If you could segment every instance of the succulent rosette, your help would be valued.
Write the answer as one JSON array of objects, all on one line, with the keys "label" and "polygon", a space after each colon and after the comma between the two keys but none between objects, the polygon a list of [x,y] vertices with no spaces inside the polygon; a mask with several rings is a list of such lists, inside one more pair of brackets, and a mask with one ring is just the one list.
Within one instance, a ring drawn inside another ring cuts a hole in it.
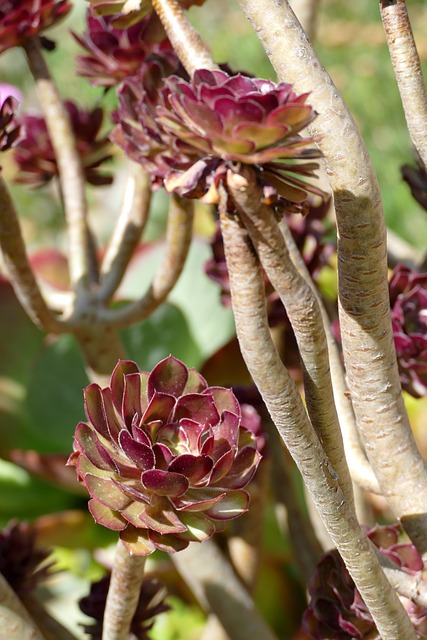
[{"label": "succulent rosette", "polygon": [[[92,10],[95,16],[112,16],[114,24],[116,28],[126,28],[142,19],[153,10],[151,0],[90,0]],[[200,6],[204,4],[207,0],[179,0],[180,5],[185,9],[187,9],[194,5]]]},{"label": "succulent rosette", "polygon": [[[226,180],[227,169],[235,163],[249,164],[257,169],[257,177],[263,188],[263,200],[269,204],[278,203],[298,211],[311,193],[321,201],[324,195],[322,191],[309,182],[319,165],[311,161],[322,154],[313,147],[313,139],[300,137],[299,132],[315,118],[316,114],[310,106],[305,104],[308,94],[296,95],[288,83],[275,84],[270,81],[247,77],[241,74],[231,75],[224,71],[197,70],[190,82],[174,75],[168,78],[155,106],[139,108],[138,125],[145,135],[144,144],[140,144],[141,152],[139,162],[150,165],[153,161],[161,166],[166,188],[184,196],[198,198],[204,195],[207,202],[218,202],[218,185]],[[127,103],[123,100],[118,115],[119,122],[128,124],[132,117]],[[123,136],[129,136],[121,127]],[[168,171],[163,170],[166,163]]]},{"label": "succulent rosette", "polygon": [[85,408],[88,421],[77,425],[74,441],[74,451],[68,463],[76,467],[78,477],[90,493],[89,509],[96,522],[120,532],[120,538],[131,553],[146,556],[156,549],[172,552],[186,548],[191,541],[203,541],[225,526],[226,522],[244,513],[248,509],[249,495],[243,488],[252,479],[261,457],[257,449],[255,436],[242,425],[240,406],[231,390],[218,387],[208,387],[206,382],[197,372],[171,356],[158,364],[150,373],[140,372],[137,365],[130,361],[120,361],[112,373],[109,387],[102,389],[94,383],[85,389]]},{"label": "succulent rosette", "polygon": [[[381,640],[369,611],[362,599],[338,552],[334,550],[323,555],[309,584],[310,604],[303,617],[303,628],[311,640]],[[366,534],[383,554],[389,557],[406,572],[415,573],[423,569],[422,559],[412,544],[399,542],[400,525],[391,526],[377,526]],[[416,631],[416,636],[419,640],[427,638],[427,610],[404,597],[400,597]]]},{"label": "succulent rosette", "polygon": [[[55,154],[43,115],[28,113],[21,119],[21,126],[23,133],[14,151],[14,159],[18,168],[18,174],[15,181],[35,188],[45,185],[54,177],[58,175],[58,169]],[[101,108],[90,110],[78,107],[73,101],[66,101],[64,105],[68,113],[73,131],[76,137],[77,149],[81,158],[85,177],[87,182],[96,186],[111,184],[113,178],[110,174],[100,171],[99,166],[111,159],[110,148],[111,144],[107,136],[100,135],[103,118],[103,112]]]},{"label": "succulent rosette", "polygon": [[[131,624],[130,631],[134,640],[149,640],[149,632],[152,628],[155,622],[154,617],[171,609],[164,601],[166,594],[164,586],[161,582],[153,578],[145,578],[141,587],[138,603]],[[85,633],[93,640],[102,640],[103,622],[104,615],[111,576],[107,575],[100,580],[91,584],[90,593],[79,601],[79,606],[82,612],[95,621],[91,623],[83,625]]]},{"label": "succulent rosette", "polygon": [[117,29],[111,16],[104,16],[96,17],[88,13],[87,20],[87,29],[83,35],[73,34],[78,43],[87,51],[87,55],[78,55],[77,60],[78,74],[89,79],[94,86],[112,87],[126,78],[137,74],[142,64],[155,55],[173,55],[171,45],[164,32],[155,14],[149,15],[126,28]]},{"label": "succulent rosette", "polygon": [[427,273],[420,273],[403,265],[397,265],[392,273],[389,286],[393,333],[398,362],[401,383],[403,389],[416,398],[425,396],[427,392]]},{"label": "succulent rosette", "polygon": [[36,36],[62,19],[72,9],[72,4],[67,0],[3,0],[0,4],[0,53],[10,48],[21,45],[27,39]]}]

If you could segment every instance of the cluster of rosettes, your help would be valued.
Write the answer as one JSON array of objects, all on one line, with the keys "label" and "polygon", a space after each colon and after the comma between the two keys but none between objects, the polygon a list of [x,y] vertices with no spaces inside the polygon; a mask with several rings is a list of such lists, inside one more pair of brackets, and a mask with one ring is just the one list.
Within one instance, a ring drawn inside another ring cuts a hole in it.
[{"label": "cluster of rosettes", "polygon": [[[16,182],[26,184],[32,187],[39,187],[49,182],[53,177],[58,175],[58,168],[55,154],[43,116],[36,114],[27,113],[21,120],[21,127],[22,135],[14,150],[14,158],[19,170]],[[108,137],[100,135],[104,113],[100,107],[90,111],[80,108],[73,101],[66,101],[64,105],[70,119],[71,126],[75,136],[78,151],[81,158],[85,177],[88,183],[99,186],[112,183],[112,176],[99,171],[99,166],[112,157],[109,152],[111,145]]]},{"label": "cluster of rosettes", "polygon": [[[369,611],[362,599],[338,552],[334,550],[324,554],[317,566],[316,572],[309,583],[310,604],[303,617],[303,628],[312,640],[381,640]],[[415,573],[423,569],[422,559],[412,544],[398,542],[400,530],[399,525],[377,526],[368,532],[368,536],[381,552],[408,573]],[[427,610],[405,598],[401,597],[402,602],[414,626],[417,638],[421,640],[427,638]]]},{"label": "cluster of rosettes", "polygon": [[67,0],[2,0],[0,7],[0,53],[12,47],[22,45],[29,38],[36,36],[44,30],[52,26],[65,16],[70,11],[72,4]]},{"label": "cluster of rosettes", "polygon": [[398,362],[401,383],[404,390],[418,398],[426,395],[427,391],[427,273],[420,273],[403,265],[399,265],[393,270],[389,284],[391,310],[393,333]]},{"label": "cluster of rosettes", "polygon": [[[153,626],[157,615],[169,611],[170,607],[164,602],[166,592],[162,583],[153,578],[146,578],[142,584],[138,602],[131,624],[130,631],[133,639],[140,640],[149,640],[149,632]],[[79,607],[83,613],[94,620],[92,623],[83,625],[83,629],[91,640],[102,640],[103,622],[104,615],[111,576],[108,575],[97,582],[91,584],[90,593],[79,601]]]},{"label": "cluster of rosettes", "polygon": [[102,389],[94,383],[85,389],[85,408],[88,421],[77,426],[74,441],[74,451],[68,463],[76,467],[78,477],[90,493],[89,509],[96,522],[120,532],[120,538],[131,553],[145,556],[156,549],[172,552],[186,548],[191,541],[203,541],[225,526],[227,521],[247,511],[249,496],[243,489],[254,475],[261,457],[253,433],[244,426],[240,406],[231,390],[218,387],[208,387],[206,382],[197,372],[171,356],[158,364],[150,373],[140,372],[136,364],[130,361],[120,361],[113,372],[109,387]]},{"label": "cluster of rosettes", "polygon": [[148,92],[143,81],[138,86],[135,80],[124,82],[119,93],[120,107],[116,115],[118,125],[112,138],[128,155],[142,164],[153,176],[154,183],[163,183],[167,190],[192,198],[205,197],[206,202],[218,202],[218,185],[226,182],[227,169],[237,163],[249,164],[257,170],[257,178],[263,189],[263,201],[300,211],[309,194],[317,196],[319,203],[325,194],[306,179],[314,177],[318,164],[311,161],[321,155],[313,146],[313,139],[300,137],[299,132],[315,118],[316,114],[310,106],[305,104],[308,94],[296,95],[289,84],[251,78],[238,74],[233,76],[223,71],[197,70],[189,82],[175,75],[167,78],[162,87],[158,82],[156,92]]},{"label": "cluster of rosettes", "polygon": [[[101,16],[112,16],[114,26],[117,28],[126,28],[134,24],[143,18],[153,10],[151,0],[90,0],[92,10],[94,15]],[[201,6],[207,0],[179,0],[180,5],[185,9],[187,9],[194,5]]]}]

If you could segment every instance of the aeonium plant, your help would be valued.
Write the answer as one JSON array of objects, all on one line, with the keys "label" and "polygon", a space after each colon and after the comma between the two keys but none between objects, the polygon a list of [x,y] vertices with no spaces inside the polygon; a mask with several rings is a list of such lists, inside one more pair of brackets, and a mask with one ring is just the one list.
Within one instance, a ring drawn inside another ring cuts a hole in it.
[{"label": "aeonium plant", "polygon": [[87,422],[78,423],[74,438],[74,453],[70,456],[69,464],[75,466],[79,480],[85,485],[91,496],[89,509],[96,522],[119,532],[121,540],[131,554],[145,556],[158,549],[171,553],[186,548],[190,542],[205,540],[224,527],[226,522],[244,513],[248,508],[249,496],[244,488],[252,478],[261,459],[255,436],[242,425],[242,414],[238,401],[231,390],[219,387],[209,387],[204,379],[193,369],[189,369],[180,361],[171,356],[160,362],[150,373],[140,371],[134,361],[119,361],[111,376],[110,385],[102,390],[96,383],[85,388],[85,407]]}]

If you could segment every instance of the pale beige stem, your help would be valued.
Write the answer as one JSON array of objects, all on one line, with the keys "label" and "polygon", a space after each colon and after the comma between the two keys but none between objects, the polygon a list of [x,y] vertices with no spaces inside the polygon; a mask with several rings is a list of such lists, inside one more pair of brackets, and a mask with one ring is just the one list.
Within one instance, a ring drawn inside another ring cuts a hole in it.
[{"label": "pale beige stem", "polygon": [[103,625],[102,640],[129,640],[130,626],[139,600],[144,574],[145,557],[131,555],[119,539],[116,550],[112,572],[110,585],[106,603]]},{"label": "pale beige stem", "polygon": [[83,323],[74,333],[84,357],[86,370],[88,377],[92,382],[96,382],[102,387],[108,386],[111,374],[118,360],[125,358],[125,352],[119,336],[115,327],[98,323],[95,315],[92,324],[89,318],[87,322]]},{"label": "pale beige stem", "polygon": [[10,640],[46,640],[42,633],[36,626],[23,604],[2,575],[0,573],[0,603],[1,637]]},{"label": "pale beige stem", "polygon": [[205,610],[214,612],[232,640],[276,640],[276,638],[256,609],[252,599],[234,572],[230,564],[212,540],[208,540],[200,544],[190,544],[188,548],[173,555],[172,559],[180,572]]},{"label": "pale beige stem", "polygon": [[135,164],[132,168],[126,188],[122,210],[113,233],[112,237],[101,265],[100,284],[97,295],[100,300],[107,301],[111,298],[119,286],[131,258],[139,242],[147,221],[151,199],[151,184],[150,177],[140,166]]},{"label": "pale beige stem", "polygon": [[[383,640],[415,640],[416,636],[412,625],[397,596],[385,576],[370,544],[357,522],[354,511],[345,499],[337,478],[304,409],[298,390],[283,365],[271,339],[266,313],[263,278],[260,266],[246,232],[237,221],[222,211],[220,218],[231,288],[233,310],[235,317],[237,334],[244,359],[283,440],[286,444],[300,471],[326,526],[374,620]],[[225,199],[222,193],[222,209],[225,209]]]},{"label": "pale beige stem", "polygon": [[320,0],[291,0],[291,5],[302,27],[312,42],[316,35],[318,15],[320,4]]},{"label": "pale beige stem", "polygon": [[87,288],[91,280],[96,279],[94,246],[87,220],[87,205],[85,191],[85,180],[80,157],[76,146],[76,142],[67,113],[62,102],[56,86],[47,67],[40,47],[36,39],[30,39],[25,42],[25,50],[30,68],[35,80],[37,91],[58,166],[61,189],[63,197],[69,236],[69,263],[71,280],[78,290]]},{"label": "pale beige stem", "polygon": [[0,175],[0,244],[7,272],[16,295],[27,314],[36,325],[48,332],[57,334],[67,330],[48,306],[42,294],[28,259],[25,245],[16,211],[10,194],[2,177]]},{"label": "pale beige stem", "polygon": [[229,636],[220,622],[218,618],[215,614],[209,614],[208,618],[201,637],[201,640],[230,640]]},{"label": "pale beige stem", "polygon": [[239,0],[252,23],[280,79],[293,83],[297,91],[311,91],[310,100],[319,114],[312,126],[312,133],[320,136],[328,174],[334,194],[338,227],[338,258],[340,325],[348,385],[357,422],[364,440],[366,452],[384,496],[420,551],[427,553],[427,471],[414,439],[402,397],[390,319],[384,217],[379,189],[368,153],[355,123],[331,79],[320,63],[286,0]]},{"label": "pale beige stem", "polygon": [[175,194],[171,196],[166,239],[166,251],[161,264],[155,275],[152,283],[142,298],[121,308],[113,309],[99,309],[98,318],[104,322],[110,323],[117,327],[128,326],[145,318],[160,306],[174,286],[182,272],[191,242],[193,218],[193,204],[191,200],[181,198]]},{"label": "pale beige stem", "polygon": [[181,62],[191,77],[197,69],[218,69],[218,65],[213,61],[212,57],[199,35],[192,26],[177,0],[152,0],[152,4],[154,9],[158,15],[173,46]]},{"label": "pale beige stem", "polygon": [[285,240],[292,261],[298,271],[311,287],[318,302],[322,317],[327,340],[334,399],[339,419],[344,445],[345,454],[352,479],[360,487],[374,493],[380,493],[379,485],[371,466],[362,447],[351,402],[348,396],[348,391],[345,379],[345,372],[341,360],[341,356],[330,326],[329,318],[320,295],[313,282],[302,257],[296,245],[285,218],[278,224]]},{"label": "pale beige stem", "polygon": [[269,279],[279,296],[285,308],[297,341],[302,363],[304,382],[305,400],[311,421],[317,433],[332,467],[338,476],[340,485],[348,504],[353,505],[352,483],[346,461],[340,428],[334,402],[329,363],[328,350],[325,333],[318,303],[312,289],[302,277],[293,264],[271,207],[262,203],[262,193],[254,170],[248,166],[241,166],[238,173],[228,172],[227,177],[228,188],[259,257],[261,263]]},{"label": "pale beige stem", "polygon": [[405,0],[380,0],[380,10],[391,59],[401,98],[409,133],[413,144],[425,167],[427,167],[427,95],[419,56],[413,34]]}]

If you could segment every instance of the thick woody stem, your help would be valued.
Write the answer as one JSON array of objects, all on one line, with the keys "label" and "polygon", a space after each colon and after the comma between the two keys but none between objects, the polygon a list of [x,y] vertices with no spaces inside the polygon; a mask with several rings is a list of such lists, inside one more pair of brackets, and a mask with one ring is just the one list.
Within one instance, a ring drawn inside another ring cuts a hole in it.
[{"label": "thick woody stem", "polygon": [[129,640],[131,623],[137,607],[144,575],[145,557],[131,555],[120,540],[117,545],[112,572],[110,586],[107,598],[103,624],[102,640]]},{"label": "thick woody stem", "polygon": [[98,318],[103,321],[112,324],[116,327],[128,326],[145,318],[152,313],[166,298],[176,283],[183,269],[191,242],[193,218],[193,204],[191,200],[181,198],[173,193],[171,197],[166,236],[166,251],[161,264],[148,290],[142,298],[132,303],[117,309],[100,309]]},{"label": "thick woody stem", "polygon": [[91,324],[90,319],[73,332],[77,340],[85,361],[86,372],[91,382],[96,382],[102,387],[108,386],[111,374],[118,360],[125,358],[125,352],[119,336],[115,327],[98,323],[95,315]]},{"label": "thick woody stem", "polygon": [[31,39],[25,42],[25,50],[31,71],[35,79],[37,91],[58,166],[61,189],[63,197],[69,235],[69,251],[70,277],[77,291],[88,287],[90,281],[96,279],[94,245],[87,222],[87,205],[85,193],[85,181],[80,158],[77,149],[75,139],[68,116],[45,61],[37,40]]},{"label": "thick woody stem", "polygon": [[420,157],[425,167],[427,167],[427,95],[418,53],[415,42],[406,6],[405,0],[380,0],[380,10],[391,59],[401,98],[409,132],[412,142]]},{"label": "thick woody stem", "polygon": [[291,5],[303,29],[312,42],[315,37],[317,26],[317,22],[320,3],[320,0],[291,0]]},{"label": "thick woody stem", "polygon": [[312,280],[308,270],[291,234],[285,218],[278,224],[285,240],[292,262],[301,275],[311,287],[318,302],[322,317],[327,340],[330,366],[335,405],[337,409],[344,445],[345,454],[352,479],[360,487],[374,493],[380,493],[378,482],[361,445],[360,439],[352,406],[348,396],[347,386],[345,380],[345,374],[337,344],[331,330],[328,315],[321,298]]},{"label": "thick woody stem", "polygon": [[0,608],[1,630],[1,635],[9,640],[46,640],[31,618],[24,606],[9,585],[3,576],[0,573]]},{"label": "thick woody stem", "polygon": [[21,598],[25,607],[43,634],[44,640],[76,640],[74,635],[72,634],[48,613],[41,602],[30,595]]},{"label": "thick woody stem", "polygon": [[50,333],[61,333],[66,329],[61,322],[51,311],[42,295],[28,259],[25,245],[16,211],[12,199],[4,181],[0,175],[0,243],[8,276],[19,300],[24,309],[34,323],[41,328]]},{"label": "thick woody stem", "polygon": [[169,38],[181,62],[191,77],[197,69],[218,69],[209,52],[199,35],[192,26],[177,0],[152,0],[153,7],[158,15]]},{"label": "thick woody stem", "polygon": [[238,173],[228,172],[227,179],[228,189],[235,203],[268,278],[279,295],[285,308],[297,341],[302,363],[306,404],[311,421],[317,433],[332,467],[338,476],[340,485],[348,503],[353,506],[353,494],[351,480],[345,457],[342,438],[334,401],[330,373],[328,351],[325,333],[318,303],[312,289],[296,269],[290,258],[287,248],[271,207],[262,203],[262,194],[253,169],[247,166],[241,166]]},{"label": "thick woody stem", "polygon": [[220,217],[237,331],[243,357],[283,440],[286,444],[302,475],[315,504],[361,595],[369,609],[383,640],[415,640],[415,632],[396,594],[391,587],[380,566],[374,550],[358,524],[353,510],[345,499],[335,473],[307,416],[297,389],[283,365],[271,339],[266,315],[264,285],[259,263],[245,231],[237,221],[222,212]]},{"label": "thick woody stem", "polygon": [[256,609],[252,599],[235,574],[230,564],[226,559],[212,540],[206,540],[202,545],[190,544],[188,548],[174,555],[173,560],[179,571],[186,581],[205,610],[214,612],[232,640],[276,640],[276,637],[266,624]]},{"label": "thick woody stem", "polygon": [[310,92],[310,101],[319,114],[312,126],[312,133],[321,137],[319,145],[324,153],[327,170],[334,194],[338,227],[338,259],[340,326],[348,385],[356,419],[364,441],[367,455],[385,497],[421,553],[427,552],[427,470],[414,439],[402,397],[392,332],[387,277],[386,235],[380,192],[370,158],[356,125],[331,79],[320,63],[286,0],[239,0],[252,23],[280,79],[293,83],[297,91]]},{"label": "thick woody stem", "polygon": [[149,175],[138,165],[134,165],[126,188],[123,207],[101,266],[100,286],[97,295],[100,300],[106,301],[110,299],[117,289],[123,277],[130,260],[139,242],[147,221],[151,199],[151,187]]}]

